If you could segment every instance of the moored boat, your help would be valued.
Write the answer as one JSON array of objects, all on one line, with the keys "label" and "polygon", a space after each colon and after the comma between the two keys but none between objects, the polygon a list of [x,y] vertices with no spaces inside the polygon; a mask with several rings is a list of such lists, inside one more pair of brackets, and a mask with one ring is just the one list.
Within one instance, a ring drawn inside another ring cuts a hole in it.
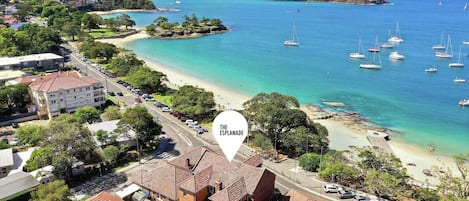
[{"label": "moored boat", "polygon": [[444,43],[444,36],[442,31],[441,36],[440,43],[438,44],[433,45],[432,49],[437,50],[445,50],[446,48],[445,44]]},{"label": "moored boat", "polygon": [[439,70],[435,67],[431,67],[426,69],[425,68],[425,72],[434,73],[438,71]]},{"label": "moored boat", "polygon": [[453,57],[453,53],[451,44],[451,40],[450,35],[448,35],[448,39],[447,46],[445,50],[445,52],[436,52],[435,55],[437,58],[448,59]]},{"label": "moored boat", "polygon": [[394,51],[390,53],[389,58],[391,59],[398,60],[402,60],[406,57],[405,56],[396,51]]},{"label": "moored boat", "polygon": [[349,57],[353,59],[364,59],[365,57],[362,44],[361,37],[359,37],[358,48],[357,52],[353,52],[349,54]]},{"label": "moored boat", "polygon": [[466,80],[462,78],[456,77],[457,78],[453,79],[453,82],[458,83],[462,83],[466,82]]},{"label": "moored boat", "polygon": [[462,46],[461,44],[458,57],[458,61],[455,63],[449,63],[449,67],[464,67],[464,63],[461,63],[460,59],[461,55],[461,52]]},{"label": "moored boat", "polygon": [[469,99],[462,99],[464,100],[460,100],[459,103],[460,106],[469,106]]},{"label": "moored boat", "polygon": [[402,43],[404,41],[401,37],[399,28],[399,24],[400,23],[396,22],[396,30],[395,35],[390,37],[388,40],[388,42],[393,43]]},{"label": "moored boat", "polygon": [[394,45],[389,43],[383,43],[380,47],[384,49],[390,49],[394,48]]},{"label": "moored boat", "polygon": [[290,40],[283,41],[285,42],[283,44],[286,46],[298,46],[301,44],[299,43],[297,38],[298,38],[296,34],[295,25],[293,25],[292,30],[292,39]]}]

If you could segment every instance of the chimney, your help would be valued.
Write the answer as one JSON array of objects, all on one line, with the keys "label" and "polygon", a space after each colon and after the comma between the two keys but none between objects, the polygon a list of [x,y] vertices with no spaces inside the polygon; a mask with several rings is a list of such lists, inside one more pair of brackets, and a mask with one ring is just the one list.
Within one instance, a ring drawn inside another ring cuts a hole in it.
[{"label": "chimney", "polygon": [[217,192],[223,189],[222,182],[219,178],[215,183],[215,192]]},{"label": "chimney", "polygon": [[193,165],[190,164],[190,160],[188,157],[186,160],[186,166],[188,169],[192,169]]}]

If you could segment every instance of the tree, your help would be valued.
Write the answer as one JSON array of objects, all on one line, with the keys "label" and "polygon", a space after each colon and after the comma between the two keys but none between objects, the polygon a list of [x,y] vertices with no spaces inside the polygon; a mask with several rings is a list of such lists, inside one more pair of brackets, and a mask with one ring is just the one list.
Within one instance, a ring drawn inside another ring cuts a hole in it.
[{"label": "tree", "polygon": [[143,61],[137,58],[135,54],[131,53],[131,54],[120,55],[116,57],[112,58],[109,67],[117,76],[125,76],[135,68],[140,67],[144,65]]},{"label": "tree", "polygon": [[81,45],[79,49],[83,54],[85,56],[89,58],[104,58],[109,62],[115,54],[119,53],[119,52],[118,48],[114,45],[112,44],[99,42],[95,42],[93,39],[89,38],[84,41]]},{"label": "tree", "polygon": [[[269,138],[274,146],[274,149],[284,148],[288,153],[296,150],[290,150],[292,146],[285,146],[281,140],[282,139],[291,139],[287,135],[291,132],[295,132],[295,129],[303,126],[312,133],[311,142],[307,142],[317,146],[311,146],[311,151],[318,152],[323,148],[327,149],[328,145],[327,134],[327,130],[320,128],[316,128],[317,124],[312,124],[305,113],[299,109],[299,101],[295,98],[274,92],[270,94],[263,93],[257,94],[257,95],[243,104],[244,109],[243,112],[249,123],[252,131],[258,132]],[[306,144],[301,143],[304,148]],[[323,133],[318,133],[319,130]]]},{"label": "tree", "polygon": [[138,136],[138,141],[139,139],[140,144],[147,148],[155,149],[158,144],[157,136],[160,134],[162,126],[153,120],[153,116],[148,112],[146,108],[139,106],[127,109],[122,116],[122,117],[118,124],[118,128],[117,132],[123,133],[127,133],[129,130],[133,130]]},{"label": "tree", "polygon": [[331,182],[335,182],[343,185],[350,186],[357,186],[357,182],[359,185],[361,180],[360,178],[359,171],[343,162],[336,162],[329,165],[322,170],[320,172],[320,177],[325,180]]},{"label": "tree", "polygon": [[156,18],[153,22],[156,26],[161,26],[162,23],[167,22],[168,22],[168,18],[167,18],[163,16],[160,16]]},{"label": "tree", "polygon": [[271,142],[268,138],[261,134],[254,134],[254,139],[253,137],[252,143],[253,145],[260,148],[264,151],[271,151],[273,147],[272,143]]},{"label": "tree", "polygon": [[104,19],[104,23],[108,29],[109,29],[113,32],[117,32],[119,31],[119,27],[121,22],[117,20],[114,18],[106,18],[108,19]]},{"label": "tree", "polygon": [[67,185],[64,180],[55,180],[44,185],[40,185],[37,190],[32,192],[30,201],[67,201],[72,200],[68,197],[72,195],[72,192]]},{"label": "tree", "polygon": [[31,156],[26,163],[25,167],[28,172],[33,171],[35,170],[52,164],[52,159],[53,151],[51,146],[46,146],[38,149],[36,149],[32,152]]},{"label": "tree", "polygon": [[19,140],[19,144],[29,144],[33,146],[35,146],[39,144],[40,140],[45,133],[47,129],[43,126],[37,125],[25,125],[23,126],[22,126],[16,130],[16,136]]},{"label": "tree", "polygon": [[97,25],[101,24],[102,20],[103,20],[99,15],[95,14],[90,14],[86,13],[86,15],[85,13],[81,19],[81,23],[83,24],[84,28],[88,29],[88,31],[91,31],[91,29],[95,29],[100,27]]},{"label": "tree", "polygon": [[309,129],[303,126],[301,126],[291,130],[291,131],[282,136],[282,146],[287,149],[285,150],[290,150],[290,155],[295,156],[297,156],[312,150],[309,145],[314,141],[313,135],[314,136],[313,132]]},{"label": "tree", "polygon": [[157,26],[153,24],[151,24],[147,26],[146,29],[146,33],[152,36],[156,34],[156,32]]},{"label": "tree", "polygon": [[78,119],[80,123],[84,123],[86,122],[90,124],[95,122],[100,121],[100,111],[98,110],[94,107],[89,106],[85,106],[77,109],[73,115]]},{"label": "tree", "polygon": [[105,118],[107,118],[109,121],[114,120],[120,119],[122,115],[118,106],[110,106],[106,108],[103,114]]},{"label": "tree", "polygon": [[122,15],[118,17],[118,19],[120,22],[120,24],[124,25],[126,30],[127,30],[129,26],[131,27],[136,25],[135,21],[131,19],[131,17],[127,14],[122,14]]},{"label": "tree", "polygon": [[31,100],[30,95],[29,97],[28,86],[25,84],[20,84],[0,87],[0,114],[4,114],[9,111],[10,113],[21,108],[25,107]]},{"label": "tree", "polygon": [[120,151],[117,147],[112,145],[107,145],[103,150],[103,156],[104,160],[111,164],[114,164],[116,161],[120,153]]},{"label": "tree", "polygon": [[133,69],[130,73],[127,78],[128,82],[134,86],[139,88],[145,91],[150,93],[155,92],[162,92],[166,91],[166,87],[163,82],[167,80],[166,75],[158,71],[155,71],[147,67],[141,67],[137,68],[133,68]]},{"label": "tree", "polygon": [[180,87],[178,91],[173,95],[172,100],[173,107],[176,111],[193,116],[205,115],[211,113],[216,104],[214,98],[213,92],[208,92],[203,89],[188,85],[183,85],[185,86]]},{"label": "tree", "polygon": [[81,26],[74,23],[64,23],[63,26],[62,30],[67,36],[72,37],[72,41],[75,41],[75,36],[77,36],[81,34],[82,33]]},{"label": "tree", "polygon": [[12,146],[2,141],[0,141],[0,150],[3,149],[7,149],[11,147]]},{"label": "tree", "polygon": [[439,191],[444,195],[442,196],[455,200],[463,200],[469,198],[469,153],[465,155],[458,155],[454,156],[454,159],[459,175],[455,175],[449,168],[445,173],[440,173],[439,171],[435,171],[440,182],[438,186]]},{"label": "tree", "polygon": [[307,171],[311,171],[316,172],[319,167],[321,160],[319,155],[315,153],[306,153],[302,155],[301,155],[299,159],[299,166],[303,168],[303,169]]},{"label": "tree", "polygon": [[42,143],[42,147],[49,147],[52,151],[52,163],[56,168],[55,170],[58,175],[64,175],[67,179],[71,174],[72,166],[76,159],[84,158],[84,156],[90,153],[94,150],[95,146],[94,142],[91,140],[91,136],[88,130],[73,116],[69,114],[63,114],[50,120],[48,131],[44,137]]}]

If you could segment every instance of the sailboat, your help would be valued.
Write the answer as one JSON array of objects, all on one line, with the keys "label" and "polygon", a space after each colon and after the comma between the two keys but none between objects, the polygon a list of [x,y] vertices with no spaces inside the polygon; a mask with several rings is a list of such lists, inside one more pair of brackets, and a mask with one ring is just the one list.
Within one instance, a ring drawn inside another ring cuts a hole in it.
[{"label": "sailboat", "polygon": [[373,69],[378,70],[382,68],[381,63],[381,58],[378,54],[379,60],[379,64],[376,64],[375,60],[376,54],[373,54],[373,58],[372,62],[360,64],[360,68],[369,69]]},{"label": "sailboat", "polygon": [[368,49],[368,51],[374,53],[378,53],[380,51],[378,43],[378,36],[376,36],[375,43],[374,47]]},{"label": "sailboat", "polygon": [[468,4],[467,1],[464,7],[464,11],[466,11],[468,8]]},{"label": "sailboat", "polygon": [[395,35],[390,37],[388,40],[388,42],[395,43],[400,43],[404,41],[401,37],[400,34],[399,25],[397,20],[396,25],[396,30]]},{"label": "sailboat", "polygon": [[458,61],[457,63],[449,63],[449,67],[464,67],[464,63],[461,63],[460,61],[461,53],[462,45],[461,45],[459,50]]},{"label": "sailboat", "polygon": [[359,37],[358,47],[357,52],[353,52],[349,54],[349,57],[353,59],[364,59],[365,57],[365,55],[363,53],[363,48],[362,44],[361,37]]},{"label": "sailboat", "polygon": [[441,35],[440,42],[441,43],[433,45],[432,49],[437,50],[442,50],[446,49],[446,47],[444,43],[444,35],[442,31]]},{"label": "sailboat", "polygon": [[299,46],[300,44],[297,40],[299,39],[297,39],[298,37],[296,35],[295,25],[293,25],[292,32],[292,38],[293,39],[284,41],[284,45],[287,46]]},{"label": "sailboat", "polygon": [[[446,59],[454,57],[452,56],[453,52],[451,44],[451,40],[450,35],[448,35],[448,39],[447,46],[445,50],[445,52],[436,52],[435,55],[437,58],[441,58]],[[447,52],[450,51],[450,53]]]}]

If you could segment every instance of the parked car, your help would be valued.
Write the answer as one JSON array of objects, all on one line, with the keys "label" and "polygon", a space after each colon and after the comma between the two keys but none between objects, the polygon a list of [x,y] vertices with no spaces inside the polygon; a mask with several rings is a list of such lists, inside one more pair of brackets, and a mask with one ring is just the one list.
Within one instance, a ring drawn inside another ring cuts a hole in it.
[{"label": "parked car", "polygon": [[357,195],[355,195],[352,200],[353,201],[370,201],[371,199],[365,196]]},{"label": "parked car", "polygon": [[182,116],[179,116],[179,119],[183,122],[184,122],[189,119],[188,117],[184,116],[180,115]]},{"label": "parked car", "polygon": [[115,93],[119,96],[123,96],[123,94],[124,93],[120,92]]},{"label": "parked car", "polygon": [[13,146],[17,146],[18,144],[18,138],[14,137],[16,138],[11,139],[13,140],[8,143]]},{"label": "parked car", "polygon": [[192,124],[194,121],[191,119],[187,119],[185,122],[186,125]]},{"label": "parked car", "polygon": [[2,140],[5,144],[9,144],[9,142],[8,138],[4,137],[3,136]]},{"label": "parked car", "polygon": [[203,128],[198,128],[200,129],[196,130],[196,133],[198,134],[202,134],[207,131]]},{"label": "parked car", "polygon": [[174,111],[176,112],[173,112],[172,116],[173,114],[173,116],[178,118],[181,114],[180,112]]},{"label": "parked car", "polygon": [[339,190],[339,186],[335,184],[325,184],[323,188],[325,193],[337,193]]},{"label": "parked car", "polygon": [[19,124],[15,122],[12,122],[11,125],[13,128],[19,128]]},{"label": "parked car", "polygon": [[337,194],[338,198],[342,199],[346,199],[353,198],[354,196],[354,194],[350,191],[344,190],[346,189],[342,189],[338,191],[337,190]]},{"label": "parked car", "polygon": [[200,129],[202,127],[199,125],[195,125],[191,128],[196,131]]},{"label": "parked car", "polygon": [[167,107],[163,107],[162,110],[164,112],[172,112],[171,108]]},{"label": "parked car", "polygon": [[108,90],[108,94],[111,96],[115,96],[116,95],[115,92],[109,91]]}]

